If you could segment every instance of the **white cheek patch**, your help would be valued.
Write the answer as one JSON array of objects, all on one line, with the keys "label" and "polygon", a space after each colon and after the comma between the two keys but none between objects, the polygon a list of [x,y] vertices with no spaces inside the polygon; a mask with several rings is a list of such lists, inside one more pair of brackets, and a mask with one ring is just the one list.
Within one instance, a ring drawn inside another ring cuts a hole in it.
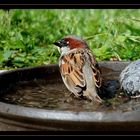
[{"label": "white cheek patch", "polygon": [[62,47],[61,50],[62,55],[63,54],[67,53],[70,49],[70,48],[66,46],[67,47]]}]

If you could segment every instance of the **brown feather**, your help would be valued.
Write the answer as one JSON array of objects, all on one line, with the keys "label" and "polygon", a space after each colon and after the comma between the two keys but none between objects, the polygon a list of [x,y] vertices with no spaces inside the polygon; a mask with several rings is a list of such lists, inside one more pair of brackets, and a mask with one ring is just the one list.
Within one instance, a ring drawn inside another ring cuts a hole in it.
[{"label": "brown feather", "polygon": [[[69,89],[73,89],[73,92],[76,92],[75,89],[76,89],[75,87],[79,86],[79,87],[83,88],[87,85],[86,84],[85,78],[82,71],[83,64],[84,66],[85,61],[89,63],[90,64],[93,71],[93,78],[95,82],[96,87],[99,88],[101,86],[101,82],[100,71],[97,63],[90,50],[88,49],[74,49],[60,58],[60,62],[63,62],[61,63],[60,64],[60,70],[62,74],[66,85],[69,86],[69,84],[74,88],[69,88]],[[78,93],[78,90],[77,92]]]}]

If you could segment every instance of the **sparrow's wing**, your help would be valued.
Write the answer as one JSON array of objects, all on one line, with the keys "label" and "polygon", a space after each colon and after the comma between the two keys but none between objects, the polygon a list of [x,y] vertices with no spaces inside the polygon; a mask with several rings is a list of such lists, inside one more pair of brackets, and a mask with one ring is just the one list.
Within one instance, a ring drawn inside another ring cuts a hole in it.
[{"label": "sparrow's wing", "polygon": [[102,80],[101,76],[101,72],[98,64],[94,56],[90,50],[86,50],[89,52],[87,53],[89,58],[85,60],[90,64],[90,65],[93,71],[93,76],[95,83],[96,87],[99,88],[101,87]]},{"label": "sparrow's wing", "polygon": [[71,52],[61,57],[59,62],[60,70],[63,80],[68,89],[72,92],[77,96],[80,96],[81,94],[82,89],[86,88],[86,83],[84,75],[82,71],[82,68],[85,61],[85,59],[82,55],[84,54],[79,51],[71,51]]}]

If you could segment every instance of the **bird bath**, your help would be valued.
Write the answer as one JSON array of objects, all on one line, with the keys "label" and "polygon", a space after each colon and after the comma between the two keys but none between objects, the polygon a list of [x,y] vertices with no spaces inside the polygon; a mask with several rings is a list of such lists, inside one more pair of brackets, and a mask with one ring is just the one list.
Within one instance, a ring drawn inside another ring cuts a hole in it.
[{"label": "bird bath", "polygon": [[[85,100],[78,99],[71,95],[64,85],[61,79],[59,71],[58,65],[48,65],[44,66],[40,66],[36,67],[25,68],[14,70],[4,72],[0,74],[0,130],[51,130],[55,130],[59,131],[64,130],[81,130],[104,131],[117,131],[136,130],[140,130],[140,103],[139,99],[131,100],[122,96],[122,97],[117,93],[112,97],[105,99],[105,103],[102,105],[97,105],[89,101]],[[103,61],[99,63],[102,71],[102,75],[105,83],[111,80],[113,82],[117,80],[120,73],[130,62],[125,62],[111,61],[109,62]]]}]

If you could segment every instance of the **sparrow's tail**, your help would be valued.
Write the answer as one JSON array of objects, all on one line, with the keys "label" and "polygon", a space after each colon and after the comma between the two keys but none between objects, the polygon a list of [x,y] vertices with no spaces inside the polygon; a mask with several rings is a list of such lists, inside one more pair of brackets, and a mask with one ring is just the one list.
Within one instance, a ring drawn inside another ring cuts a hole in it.
[{"label": "sparrow's tail", "polygon": [[89,91],[83,91],[83,96],[85,96],[92,101],[99,103],[102,103],[103,102],[101,98],[100,98],[96,92],[92,93]]},{"label": "sparrow's tail", "polygon": [[96,84],[95,86],[95,81],[92,75],[94,74],[92,69],[89,64],[90,63],[86,63],[85,61],[85,65],[84,65],[82,70],[83,70],[84,77],[86,82],[86,89],[87,90],[83,91],[83,96],[85,96],[89,99],[95,102],[102,103],[102,99],[98,96],[97,91]]}]

